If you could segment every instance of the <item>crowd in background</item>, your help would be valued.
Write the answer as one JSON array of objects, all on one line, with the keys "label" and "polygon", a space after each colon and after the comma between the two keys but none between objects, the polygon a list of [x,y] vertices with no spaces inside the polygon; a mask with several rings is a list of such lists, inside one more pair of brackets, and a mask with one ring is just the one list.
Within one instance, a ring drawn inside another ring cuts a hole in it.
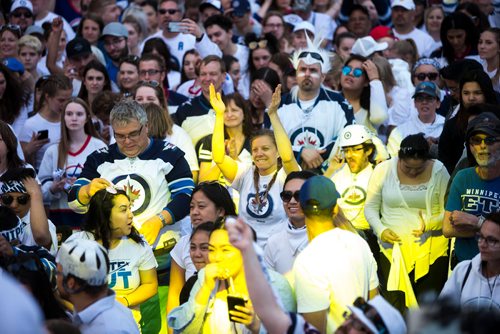
[{"label": "crowd in background", "polygon": [[382,333],[495,332],[500,315],[500,0],[4,0],[0,2],[0,286],[0,316],[6,333],[137,333]]}]

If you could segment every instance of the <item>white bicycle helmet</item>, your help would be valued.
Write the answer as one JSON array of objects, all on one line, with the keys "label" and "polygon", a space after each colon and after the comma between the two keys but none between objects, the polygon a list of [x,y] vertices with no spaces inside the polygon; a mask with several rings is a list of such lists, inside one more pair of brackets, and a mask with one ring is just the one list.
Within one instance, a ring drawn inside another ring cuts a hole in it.
[{"label": "white bicycle helmet", "polygon": [[85,281],[89,286],[100,286],[106,284],[109,270],[109,259],[106,249],[95,241],[83,239],[73,239],[62,244],[58,253],[56,261],[57,263],[61,264],[63,276],[65,277],[70,274]]},{"label": "white bicycle helmet", "polygon": [[345,127],[342,131],[339,137],[339,146],[342,147],[352,146],[359,145],[368,141],[368,140],[372,140],[373,136],[371,132],[366,126],[358,124],[353,124]]}]

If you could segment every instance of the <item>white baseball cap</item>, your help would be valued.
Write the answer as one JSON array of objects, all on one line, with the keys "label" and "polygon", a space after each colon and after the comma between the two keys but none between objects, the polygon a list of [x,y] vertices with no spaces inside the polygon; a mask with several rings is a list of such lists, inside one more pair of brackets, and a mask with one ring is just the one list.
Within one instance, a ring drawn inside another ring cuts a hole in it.
[{"label": "white baseball cap", "polygon": [[402,7],[408,10],[415,10],[415,4],[413,0],[393,0],[391,6],[391,8],[398,7],[396,6]]},{"label": "white baseball cap", "polygon": [[294,27],[293,31],[294,33],[301,30],[305,30],[308,31],[314,35],[315,35],[315,29],[313,25],[309,22],[307,21],[304,21],[297,23]]},{"label": "white baseball cap", "polygon": [[359,124],[354,124],[344,127],[339,137],[339,147],[345,147],[359,145],[371,140],[373,139],[373,135],[367,127],[363,125]]},{"label": "white baseball cap", "polygon": [[12,5],[10,11],[11,13],[17,9],[20,8],[24,8],[28,9],[32,14],[33,12],[33,7],[31,1],[27,0],[15,0]]},{"label": "white baseball cap", "polygon": [[386,50],[388,47],[388,43],[384,42],[379,43],[375,41],[373,37],[369,36],[357,39],[352,48],[351,53],[352,54],[360,55],[364,57],[368,57],[374,53],[374,52]]},{"label": "white baseball cap", "polygon": [[[369,305],[375,309],[382,320],[387,330],[387,334],[407,334],[407,328],[404,320],[400,312],[387,302],[384,298],[378,295],[367,302]],[[381,331],[376,326],[373,321],[368,318],[363,310],[355,306],[348,306],[349,310],[366,326],[374,333],[378,333]]]}]

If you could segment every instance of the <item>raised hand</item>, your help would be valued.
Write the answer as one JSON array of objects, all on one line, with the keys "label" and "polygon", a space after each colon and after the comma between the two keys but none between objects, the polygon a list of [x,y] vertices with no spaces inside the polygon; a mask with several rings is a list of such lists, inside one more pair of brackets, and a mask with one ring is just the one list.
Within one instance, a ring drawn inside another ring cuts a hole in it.
[{"label": "raised hand", "polygon": [[272,96],[270,106],[269,104],[268,112],[269,116],[276,114],[281,101],[281,84],[278,84]]},{"label": "raised hand", "polygon": [[216,113],[217,114],[224,114],[226,108],[224,102],[222,101],[221,94],[215,91],[215,88],[213,84],[210,84],[210,102],[212,107]]}]

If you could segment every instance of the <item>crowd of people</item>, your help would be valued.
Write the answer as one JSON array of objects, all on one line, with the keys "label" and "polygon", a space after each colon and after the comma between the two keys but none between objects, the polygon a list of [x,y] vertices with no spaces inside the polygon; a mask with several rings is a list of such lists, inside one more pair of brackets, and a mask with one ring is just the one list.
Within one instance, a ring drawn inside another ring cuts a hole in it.
[{"label": "crowd of people", "polygon": [[500,322],[500,0],[9,0],[0,2],[0,295],[0,319],[4,333],[390,333],[494,333]]}]

